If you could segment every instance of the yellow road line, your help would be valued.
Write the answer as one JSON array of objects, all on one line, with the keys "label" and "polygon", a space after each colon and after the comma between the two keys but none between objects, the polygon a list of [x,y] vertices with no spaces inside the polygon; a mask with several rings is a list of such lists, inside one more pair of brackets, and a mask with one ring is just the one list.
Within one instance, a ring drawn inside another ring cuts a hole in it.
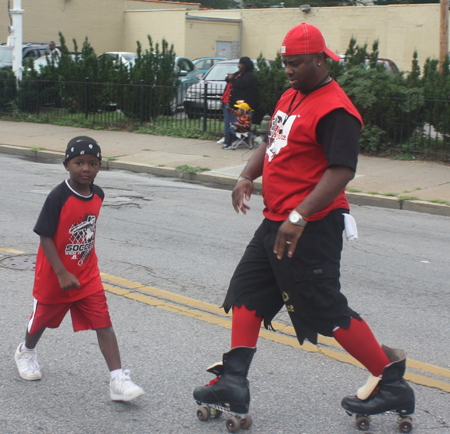
[{"label": "yellow road line", "polygon": [[[105,290],[138,301],[167,310],[191,317],[230,329],[231,329],[231,315],[225,314],[224,310],[215,305],[156,288],[146,286],[140,283],[131,281],[108,274],[100,273],[103,279],[133,290],[138,290],[151,295],[133,292],[104,282]],[[305,342],[301,347],[296,337],[293,327],[273,322],[274,329],[286,334],[275,333],[261,327],[260,337],[282,344],[302,349],[309,352],[320,353],[335,360],[362,367],[360,363],[348,354],[325,347],[321,347]],[[414,383],[450,392],[450,383],[410,372],[406,372],[405,378]],[[450,370],[410,359],[407,359],[407,367],[443,377],[450,378]],[[319,342],[332,346],[342,348],[333,338],[319,336]],[[183,305],[174,304],[152,296],[160,297]]]},{"label": "yellow road line", "polygon": [[110,275],[105,273],[101,273],[101,277],[106,280],[129,288],[135,289],[146,292],[153,295],[184,304],[186,304],[199,309],[203,309],[217,314],[226,315],[224,310],[215,305],[173,293],[153,287],[149,287],[137,282],[133,282],[122,278]]},{"label": "yellow road line", "polygon": [[[153,306],[194,318],[226,328],[231,329],[231,314],[227,315],[224,310],[215,305],[163,290],[145,285],[105,273],[101,273],[102,278],[107,281],[103,283],[106,291]],[[283,324],[273,323],[274,328],[282,333],[275,333],[262,328],[260,332],[261,337],[271,341],[298,348],[309,352],[320,353],[332,359],[357,366],[363,366],[348,354],[325,347],[321,347],[305,342],[301,347],[296,337],[294,328]],[[407,371],[404,378],[414,383],[450,392],[450,383]],[[407,359],[407,366],[416,370],[447,378],[450,378],[450,370],[448,369],[410,359]],[[329,337],[319,336],[319,342],[331,346],[342,348],[334,339]],[[0,248],[0,252],[16,254],[25,254],[25,252],[12,249]],[[107,282],[111,282],[121,286],[112,285]],[[132,292],[137,290],[146,293]],[[175,304],[170,302],[180,303]]]},{"label": "yellow road line", "polygon": [[0,251],[9,253],[18,254],[24,254],[25,252],[14,250],[12,249],[0,248]]}]

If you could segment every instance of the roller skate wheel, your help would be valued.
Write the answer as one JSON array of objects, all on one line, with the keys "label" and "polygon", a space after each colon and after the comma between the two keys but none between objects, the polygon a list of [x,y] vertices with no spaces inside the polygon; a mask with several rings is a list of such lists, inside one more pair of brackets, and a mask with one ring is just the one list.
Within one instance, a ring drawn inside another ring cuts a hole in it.
[{"label": "roller skate wheel", "polygon": [[370,417],[362,415],[356,415],[355,419],[357,428],[362,431],[368,431],[370,427]]},{"label": "roller skate wheel", "polygon": [[204,406],[203,406],[199,408],[198,407],[197,413],[196,413],[199,420],[204,421],[208,421],[210,417],[210,411],[208,407]]},{"label": "roller skate wheel", "polygon": [[232,417],[228,419],[227,418],[226,425],[228,432],[236,432],[240,427],[240,422],[237,417]]},{"label": "roller skate wheel", "polygon": [[241,419],[240,426],[243,429],[247,429],[251,427],[252,423],[252,419],[250,415],[248,415]]},{"label": "roller skate wheel", "polygon": [[401,433],[407,433],[411,432],[412,428],[412,419],[409,417],[405,417],[398,420],[399,424],[399,429]]}]

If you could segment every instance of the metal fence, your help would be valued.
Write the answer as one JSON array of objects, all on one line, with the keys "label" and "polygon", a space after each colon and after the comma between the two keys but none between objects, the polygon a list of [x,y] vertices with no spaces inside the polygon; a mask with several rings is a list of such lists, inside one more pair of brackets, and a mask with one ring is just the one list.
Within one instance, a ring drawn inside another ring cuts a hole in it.
[{"label": "metal fence", "polygon": [[[194,137],[205,133],[211,136],[221,136],[224,127],[221,96],[224,86],[207,83],[188,89],[182,85],[171,87],[149,86],[142,83],[133,85],[92,83],[87,79],[83,82],[31,80],[22,81],[18,90],[15,80],[1,79],[0,84],[0,116],[7,119],[30,120],[71,125],[78,124],[89,127],[105,127],[121,129],[135,129],[162,134],[169,130],[171,134],[177,134]],[[366,126],[361,137],[361,146],[364,152],[378,155],[392,153],[421,158],[450,161],[450,101],[425,99],[421,94],[411,94],[406,97],[388,98],[381,97],[369,106],[358,107]]]},{"label": "metal fence", "polygon": [[182,130],[190,130],[194,133],[209,133],[219,135],[223,133],[223,114],[221,96],[223,92],[223,86],[215,85],[207,85],[202,92],[191,96],[189,110],[183,110],[187,89],[183,82],[178,86],[151,86],[143,84],[115,84],[93,83],[87,79],[83,82],[32,80],[22,81],[17,88],[15,80],[0,79],[0,116],[8,118],[35,120],[42,122],[54,122],[71,124],[78,123],[85,125],[124,128],[138,127],[162,130],[166,128]]}]

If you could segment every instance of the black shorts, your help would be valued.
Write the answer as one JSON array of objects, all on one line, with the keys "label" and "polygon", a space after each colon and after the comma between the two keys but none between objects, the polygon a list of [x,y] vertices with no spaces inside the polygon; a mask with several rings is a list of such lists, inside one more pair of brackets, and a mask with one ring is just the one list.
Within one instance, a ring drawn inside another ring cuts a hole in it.
[{"label": "black shorts", "polygon": [[223,306],[227,313],[232,307],[245,305],[248,310],[256,310],[256,316],[262,316],[265,328],[269,328],[274,317],[285,304],[301,345],[306,337],[310,342],[317,344],[317,333],[327,336],[333,336],[333,329],[337,326],[348,329],[352,317],[360,319],[359,315],[349,308],[346,297],[340,292],[340,262],[342,247],[342,235],[344,228],[344,214],[349,212],[343,208],[331,211],[323,220],[309,222],[298,242],[293,257],[288,259],[286,252],[280,261],[273,252],[273,249],[279,227],[283,223],[265,219],[255,233],[233,275]]}]

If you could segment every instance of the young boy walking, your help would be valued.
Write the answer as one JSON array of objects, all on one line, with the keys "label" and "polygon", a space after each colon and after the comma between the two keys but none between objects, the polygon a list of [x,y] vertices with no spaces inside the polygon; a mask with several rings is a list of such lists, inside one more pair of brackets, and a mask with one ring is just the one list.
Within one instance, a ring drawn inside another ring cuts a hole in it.
[{"label": "young boy walking", "polygon": [[96,224],[104,196],[102,189],[93,183],[101,164],[101,150],[96,141],[89,137],[80,136],[70,140],[65,154],[64,165],[69,174],[69,179],[63,182],[51,191],[44,204],[34,230],[40,237],[40,245],[37,256],[33,291],[34,303],[33,311],[28,324],[25,341],[18,346],[15,355],[15,359],[20,376],[26,380],[40,380],[42,376],[37,359],[36,345],[47,327],[57,328],[70,309],[74,331],[93,329],[97,334],[98,342],[111,374],[110,393],[112,401],[130,401],[144,394],[143,390],[130,380],[130,371],[122,369],[120,355],[116,337],[110,318],[106,299],[98,267],[94,244],[95,238]]}]

